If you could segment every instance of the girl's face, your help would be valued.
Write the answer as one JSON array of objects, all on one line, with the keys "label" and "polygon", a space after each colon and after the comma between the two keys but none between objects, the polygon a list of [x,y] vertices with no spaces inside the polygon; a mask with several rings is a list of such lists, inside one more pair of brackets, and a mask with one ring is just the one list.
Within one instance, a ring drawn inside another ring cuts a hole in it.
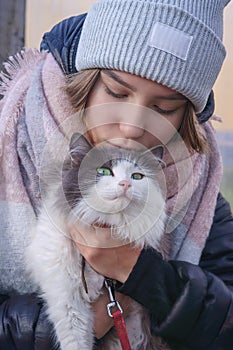
[{"label": "girl's face", "polygon": [[[112,70],[102,70],[100,76],[89,96],[87,105],[86,124],[89,131],[89,136],[95,145],[106,141],[114,146],[126,148],[130,149],[142,145],[147,148],[151,148],[161,143],[166,144],[180,127],[187,103],[187,99],[179,93],[167,87],[141,77],[124,72]],[[90,108],[98,105],[98,108]]]}]

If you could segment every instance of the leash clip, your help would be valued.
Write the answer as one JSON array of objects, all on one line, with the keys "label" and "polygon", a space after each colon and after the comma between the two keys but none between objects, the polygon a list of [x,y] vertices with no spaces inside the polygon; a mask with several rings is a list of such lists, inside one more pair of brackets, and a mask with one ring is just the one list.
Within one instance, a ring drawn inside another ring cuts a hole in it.
[{"label": "leash clip", "polygon": [[[123,316],[122,317],[123,310],[120,305],[118,301],[116,301],[115,296],[115,281],[111,279],[105,278],[105,285],[108,290],[109,294],[110,302],[107,306],[108,315],[112,318],[113,318],[115,327],[116,330],[120,341],[122,350],[132,350],[129,340],[128,336],[125,322]],[[111,311],[112,306],[113,307],[117,307],[119,309]]]},{"label": "leash clip", "polygon": [[122,315],[123,311],[123,310],[118,301],[117,302],[115,298],[114,287],[114,281],[106,278],[105,281],[105,285],[108,290],[109,294],[110,302],[107,306],[108,315],[112,318],[113,318],[113,313],[112,315],[111,308],[116,306],[121,313]]},{"label": "leash clip", "polygon": [[108,304],[107,303],[107,308],[108,314],[112,319],[113,317],[113,313],[112,315],[111,308],[113,307],[117,307],[121,313],[122,315],[123,311],[123,310],[120,305],[118,301],[114,301],[112,302]]}]

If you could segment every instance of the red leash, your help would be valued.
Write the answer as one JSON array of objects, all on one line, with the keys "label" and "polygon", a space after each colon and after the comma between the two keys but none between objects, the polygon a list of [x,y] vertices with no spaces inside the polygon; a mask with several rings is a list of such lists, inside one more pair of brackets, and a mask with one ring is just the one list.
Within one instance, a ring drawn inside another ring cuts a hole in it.
[{"label": "red leash", "polygon": [[[107,309],[109,316],[113,318],[116,330],[119,337],[122,349],[123,350],[132,350],[129,341],[128,337],[125,323],[124,319],[122,315],[123,311],[118,301],[115,300],[114,285],[113,281],[110,279],[105,279],[105,284],[109,292],[110,303],[107,305]],[[111,311],[112,306],[113,307],[117,307],[117,311]]]}]

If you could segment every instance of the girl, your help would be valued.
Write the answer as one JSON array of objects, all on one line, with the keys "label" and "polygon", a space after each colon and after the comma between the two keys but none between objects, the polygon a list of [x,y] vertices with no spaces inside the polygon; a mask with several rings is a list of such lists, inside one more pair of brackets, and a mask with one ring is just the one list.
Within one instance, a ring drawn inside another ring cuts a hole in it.
[{"label": "girl", "polygon": [[[81,225],[70,228],[77,248],[96,271],[116,281],[117,297],[123,307],[125,317],[132,298],[149,310],[152,333],[164,339],[171,349],[232,349],[232,294],[233,286],[232,265],[232,244],[233,222],[229,205],[218,192],[221,178],[221,162],[209,119],[213,112],[213,97],[211,90],[221,68],[225,55],[222,39],[222,24],[223,10],[229,1],[217,1],[139,0],[101,0],[90,9],[87,16],[75,17],[61,23],[43,38],[41,54],[26,53],[19,70],[15,71],[10,82],[5,77],[4,98],[1,102],[1,115],[4,125],[4,141],[7,146],[2,152],[3,192],[3,234],[5,247],[2,256],[2,294],[32,293],[27,276],[23,276],[23,265],[19,257],[26,243],[26,226],[40,206],[40,196],[38,184],[38,171],[43,147],[54,125],[61,122],[77,111],[81,112],[87,107],[89,112],[84,113],[83,120],[88,130],[87,136],[95,146],[106,140],[116,147],[133,149],[135,145],[150,148],[162,142],[167,147],[165,176],[167,188],[167,206],[169,215],[177,224],[168,230],[169,242],[167,256],[163,257],[155,250],[145,249],[139,250],[127,245],[110,248],[102,248],[106,242],[93,242],[90,228]],[[34,347],[32,337],[40,349],[54,349],[47,325],[41,330],[41,323],[37,323],[36,334],[33,335],[41,301],[34,295],[25,294],[5,300],[1,306],[3,325],[0,341],[0,349],[25,349]],[[190,155],[193,169],[182,169],[183,182],[180,186],[173,167],[182,160],[182,154],[178,153],[176,160],[169,155],[169,144],[178,130]],[[113,325],[105,311],[109,296],[105,293],[93,306],[96,315],[95,328],[96,338],[101,339]],[[174,209],[193,179],[189,200],[179,207],[184,215]],[[107,113],[94,118],[91,112],[97,105],[105,105]],[[9,170],[9,163],[16,165],[18,190],[16,194],[12,175]],[[79,72],[70,77],[64,91],[64,76],[55,62],[54,57],[66,73]],[[128,103],[138,106],[133,113],[126,114]],[[119,114],[111,106],[119,101],[122,108]],[[148,110],[156,115],[155,121],[150,118]],[[11,326],[5,327],[10,314]],[[15,322],[21,331],[14,332]],[[7,250],[14,248],[10,257]],[[13,265],[12,255],[17,257]],[[39,320],[45,315],[41,312]],[[6,163],[6,148],[8,159]]]}]

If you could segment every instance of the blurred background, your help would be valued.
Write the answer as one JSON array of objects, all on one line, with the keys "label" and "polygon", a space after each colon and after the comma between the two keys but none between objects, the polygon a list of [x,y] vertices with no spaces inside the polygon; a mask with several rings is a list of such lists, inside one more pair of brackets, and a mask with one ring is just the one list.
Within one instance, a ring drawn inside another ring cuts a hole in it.
[{"label": "blurred background", "polygon": [[[42,37],[45,32],[50,30],[54,24],[67,17],[86,12],[95,0],[68,0],[64,1],[60,0],[0,0],[0,65],[9,56],[14,54],[23,47],[29,47],[38,48]],[[232,36],[233,24],[232,20],[233,16],[233,1],[225,8],[224,37],[224,42],[227,52],[227,56],[222,70],[214,88],[216,104],[215,114],[222,119],[222,122],[213,122],[223,158],[224,172],[221,188],[222,192],[233,208],[233,43]]]}]

